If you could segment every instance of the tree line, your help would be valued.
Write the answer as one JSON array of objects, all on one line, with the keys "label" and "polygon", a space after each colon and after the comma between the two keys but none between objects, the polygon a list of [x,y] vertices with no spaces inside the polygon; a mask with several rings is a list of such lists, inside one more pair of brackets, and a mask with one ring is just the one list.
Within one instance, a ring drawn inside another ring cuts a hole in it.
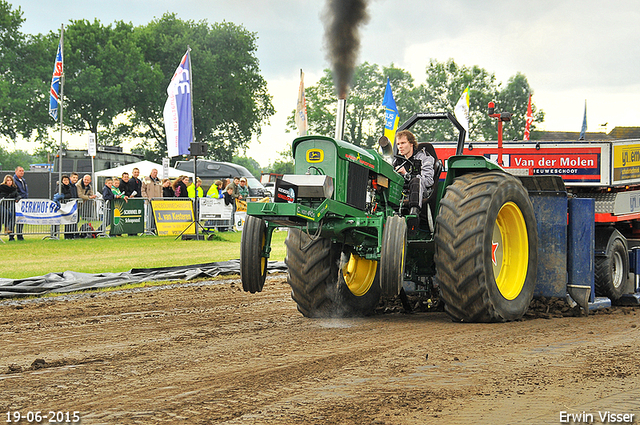
[{"label": "tree line", "polygon": [[[262,126],[275,113],[265,79],[261,75],[257,56],[257,35],[241,26],[228,22],[210,24],[206,21],[183,21],[170,12],[140,27],[121,21],[106,25],[97,20],[73,20],[64,28],[64,130],[71,133],[92,132],[97,134],[98,143],[104,145],[119,145],[126,140],[142,140],[133,152],[141,153],[148,159],[157,161],[166,155],[166,141],[162,114],[169,82],[188,46],[192,48],[195,141],[209,143],[209,157],[230,161],[234,155],[246,148],[254,135],[260,135]],[[19,136],[41,142],[44,150],[56,152],[58,143],[49,134],[59,126],[48,114],[49,91],[55,56],[60,36],[59,31],[35,35],[23,34],[20,29],[24,21],[20,7],[14,9],[6,0],[0,0],[0,134],[14,140]]]},{"label": "tree line", "polygon": [[[386,82],[389,78],[402,123],[415,113],[428,112],[452,112],[466,86],[470,87],[470,140],[497,140],[497,122],[489,117],[487,107],[490,100],[496,102],[496,111],[513,113],[512,121],[504,126],[503,140],[522,140],[525,124],[529,94],[533,92],[526,78],[521,72],[509,78],[506,84],[498,83],[494,74],[478,66],[469,67],[456,64],[452,58],[445,62],[431,60],[425,71],[425,81],[417,85],[410,73],[393,65],[386,67],[364,62],[356,68],[348,96],[344,139],[360,146],[374,147],[384,128],[384,109],[382,102]],[[326,68],[318,83],[305,89],[307,104],[309,134],[333,135],[335,127],[336,96],[332,71]],[[430,120],[422,122],[412,129],[420,141],[455,141],[457,136],[452,125],[448,122]],[[534,139],[536,125],[544,122],[544,112],[532,104],[534,120],[530,128]],[[289,131],[295,131],[294,111],[288,119]]]},{"label": "tree line", "polygon": [[[254,168],[256,161],[239,156],[275,112],[265,79],[261,75],[257,56],[257,34],[229,22],[211,24],[206,21],[184,21],[169,12],[145,25],[137,26],[121,21],[106,25],[97,20],[74,20],[65,26],[64,43],[64,130],[71,133],[94,132],[100,145],[120,145],[127,140],[140,140],[134,151],[155,162],[166,156],[166,141],[162,114],[166,97],[166,88],[188,44],[192,50],[195,141],[209,144],[209,158],[224,161],[243,161]],[[504,140],[523,139],[528,97],[532,90],[525,76],[519,73],[513,76],[504,84],[497,81],[494,74],[478,66],[463,66],[451,59],[445,62],[433,60],[426,67],[423,82],[417,83],[410,73],[394,65],[382,66],[365,62],[356,67],[348,96],[344,139],[360,146],[373,147],[382,133],[384,109],[381,103],[387,78],[389,77],[402,122],[415,113],[452,111],[464,89],[470,86],[470,140],[497,140],[497,124],[487,113],[487,102],[495,100],[497,110],[514,113],[513,119],[504,129]],[[24,19],[20,8],[13,8],[7,0],[0,0],[0,134],[14,140],[19,136],[41,142],[40,159],[57,152],[58,144],[55,134],[58,124],[48,114],[49,91],[55,55],[60,36],[59,31],[33,35],[20,32]],[[332,72],[326,68],[318,84],[306,88],[309,133],[333,136],[335,127],[336,95]],[[454,129],[448,122],[421,122],[414,130],[418,138],[426,141],[455,140]],[[291,172],[290,153],[285,152],[270,167],[273,172]],[[533,104],[532,139],[536,125],[544,121],[544,113]],[[293,111],[288,120],[287,130],[295,130]]]}]

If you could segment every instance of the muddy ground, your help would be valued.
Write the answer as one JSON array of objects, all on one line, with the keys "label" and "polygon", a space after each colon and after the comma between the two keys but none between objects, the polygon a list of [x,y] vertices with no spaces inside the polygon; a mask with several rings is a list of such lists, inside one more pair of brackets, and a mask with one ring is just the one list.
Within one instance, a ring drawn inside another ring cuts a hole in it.
[{"label": "muddy ground", "polygon": [[[21,302],[0,302],[0,422],[15,418],[15,413],[42,412],[42,423],[51,423],[52,412],[78,412],[82,424],[430,424],[565,424],[569,414],[592,414],[594,423],[602,423],[598,412],[633,415],[631,422],[640,423],[640,308],[613,308],[583,317],[568,317],[543,307],[519,322],[496,324],[455,324],[442,312],[401,313],[397,307],[369,318],[325,320],[304,319],[297,311],[283,275],[270,276],[262,294],[243,293],[237,280],[179,285]],[[572,423],[589,423],[575,418]]]}]

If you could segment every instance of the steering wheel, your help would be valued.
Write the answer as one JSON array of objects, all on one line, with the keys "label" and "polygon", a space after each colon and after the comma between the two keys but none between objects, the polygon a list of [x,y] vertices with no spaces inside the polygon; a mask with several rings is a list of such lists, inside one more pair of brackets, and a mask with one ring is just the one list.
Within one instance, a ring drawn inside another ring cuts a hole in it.
[{"label": "steering wheel", "polygon": [[403,176],[406,181],[408,182],[412,177],[410,173],[410,172],[413,167],[413,163],[402,155],[396,154],[394,158],[401,161],[399,165],[398,165],[393,169],[397,172],[400,168],[404,167],[406,172]]},{"label": "steering wheel", "polygon": [[411,161],[403,156],[403,155],[396,154],[393,158],[402,161],[402,162],[393,169],[397,172],[400,168],[405,167],[405,170],[409,171],[409,170],[413,165]]}]

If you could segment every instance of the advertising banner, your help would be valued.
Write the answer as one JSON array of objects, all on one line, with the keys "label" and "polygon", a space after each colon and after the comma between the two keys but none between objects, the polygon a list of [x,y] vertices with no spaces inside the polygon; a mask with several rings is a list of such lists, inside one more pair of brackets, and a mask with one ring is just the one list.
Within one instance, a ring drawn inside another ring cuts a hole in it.
[{"label": "advertising banner", "polygon": [[291,203],[296,202],[298,189],[297,185],[287,182],[281,179],[277,179],[275,187],[275,193],[274,202],[279,203]]},{"label": "advertising banner", "polygon": [[234,215],[234,222],[235,230],[240,232],[243,231],[244,224],[246,219],[246,212],[236,212]]},{"label": "advertising banner", "polygon": [[231,220],[232,218],[233,210],[232,205],[225,205],[224,199],[206,198],[199,198],[199,220]]},{"label": "advertising banner", "polygon": [[110,219],[111,225],[109,234],[111,235],[144,233],[145,228],[144,217],[144,200],[139,198],[134,198],[127,201],[123,199],[116,199],[111,201],[112,205],[110,212]]},{"label": "advertising banner", "polygon": [[640,144],[620,144],[614,145],[613,154],[613,175],[614,181],[622,181],[632,179],[638,179],[640,176]]},{"label": "advertising banner", "polygon": [[16,223],[21,224],[48,225],[73,224],[78,222],[78,210],[76,200],[59,205],[53,201],[45,199],[24,199],[16,202]]},{"label": "advertising banner", "polygon": [[[590,145],[544,144],[537,147],[531,143],[525,145],[509,143],[502,150],[502,165],[509,170],[519,170],[518,175],[554,175],[559,176],[568,184],[604,184],[608,183],[607,157],[603,157],[603,146],[596,144]],[[465,147],[464,154],[471,155],[480,155],[497,162],[498,158],[498,150],[495,144],[489,145],[481,143],[472,143],[472,150]],[[453,145],[445,147],[441,145],[434,144],[439,159],[443,160],[455,154],[455,149]]]},{"label": "advertising banner", "polygon": [[183,199],[181,200],[152,200],[151,204],[158,234],[159,235],[179,235],[184,232],[186,234],[195,234],[193,204],[190,199]]}]

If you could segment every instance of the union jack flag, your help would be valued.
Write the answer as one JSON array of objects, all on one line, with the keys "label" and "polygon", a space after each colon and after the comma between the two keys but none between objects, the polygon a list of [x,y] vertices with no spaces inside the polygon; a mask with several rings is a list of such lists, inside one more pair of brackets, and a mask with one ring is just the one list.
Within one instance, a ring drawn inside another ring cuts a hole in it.
[{"label": "union jack flag", "polygon": [[63,71],[62,41],[60,42],[58,48],[53,73],[50,91],[50,100],[49,113],[56,121],[58,118],[58,112],[60,100],[59,96],[60,94],[60,88]]}]

